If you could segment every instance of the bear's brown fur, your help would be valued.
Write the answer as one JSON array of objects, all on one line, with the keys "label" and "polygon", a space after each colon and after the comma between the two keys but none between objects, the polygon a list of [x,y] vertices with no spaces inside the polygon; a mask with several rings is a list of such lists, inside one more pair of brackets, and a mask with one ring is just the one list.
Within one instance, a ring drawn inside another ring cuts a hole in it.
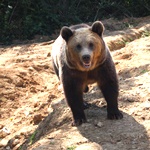
[{"label": "bear's brown fur", "polygon": [[118,97],[118,82],[115,67],[111,56],[108,48],[106,44],[103,39],[103,35],[104,27],[100,21],[95,21],[91,27],[85,24],[82,24],[69,27],[64,27],[61,29],[60,36],[56,40],[53,46],[52,53],[52,59],[53,65],[55,72],[63,85],[64,93],[69,106],[70,106],[73,116],[74,122],[73,120],[73,125],[79,125],[87,121],[84,113],[83,92],[88,90],[87,85],[96,82],[102,92],[105,99],[107,103],[107,117],[110,119],[120,119],[124,117],[120,111],[119,112],[117,99]]}]

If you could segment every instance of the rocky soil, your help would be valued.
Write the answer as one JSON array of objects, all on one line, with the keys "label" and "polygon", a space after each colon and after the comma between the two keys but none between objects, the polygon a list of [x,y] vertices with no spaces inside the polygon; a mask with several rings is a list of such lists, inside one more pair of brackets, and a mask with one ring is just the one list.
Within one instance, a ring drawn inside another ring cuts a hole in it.
[{"label": "rocky soil", "polygon": [[104,37],[110,48],[116,67],[118,75],[120,88],[119,103],[119,107],[125,117],[121,120],[106,120],[106,103],[101,93],[95,84],[90,86],[90,91],[84,95],[84,99],[91,104],[91,107],[85,111],[88,121],[88,122],[78,127],[72,127],[71,122],[72,116],[69,108],[66,103],[60,84],[52,69],[51,62],[51,52],[52,42],[47,42],[37,43],[37,42],[25,44],[14,44],[10,46],[0,46],[0,150],[150,150],[150,17],[143,18],[131,18],[120,21],[109,19],[103,21],[106,29]]}]

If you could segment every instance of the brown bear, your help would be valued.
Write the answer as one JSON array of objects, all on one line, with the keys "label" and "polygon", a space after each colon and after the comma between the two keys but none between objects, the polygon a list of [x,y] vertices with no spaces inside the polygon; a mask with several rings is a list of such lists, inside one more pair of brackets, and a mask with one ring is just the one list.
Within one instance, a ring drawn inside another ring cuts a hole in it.
[{"label": "brown bear", "polygon": [[56,40],[53,45],[52,52],[52,61],[54,70],[61,82],[63,86],[65,97],[71,109],[73,116],[73,125],[77,126],[87,121],[86,119],[84,111],[83,92],[88,92],[88,84],[97,83],[107,103],[107,115],[108,119],[120,119],[124,117],[118,108],[118,81],[114,63],[110,54],[108,47],[104,41],[103,36],[104,27],[101,21],[96,21],[90,26],[86,24],[82,24],[76,25],[69,27],[64,26],[61,30],[60,35]]}]

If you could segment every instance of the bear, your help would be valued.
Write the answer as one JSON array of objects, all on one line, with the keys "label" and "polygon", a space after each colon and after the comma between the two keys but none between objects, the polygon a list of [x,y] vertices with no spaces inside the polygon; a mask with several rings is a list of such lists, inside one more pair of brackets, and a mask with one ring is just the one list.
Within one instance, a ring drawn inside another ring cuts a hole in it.
[{"label": "bear", "polygon": [[84,112],[85,104],[83,100],[83,93],[88,91],[88,85],[91,84],[96,83],[101,91],[107,104],[107,119],[122,119],[123,117],[122,113],[118,108],[118,100],[119,88],[117,75],[115,66],[109,49],[103,38],[104,26],[101,21],[96,21],[90,26],[86,24],[81,24],[73,25],[69,27],[65,26],[61,29],[59,37],[55,41],[53,45],[51,54],[52,58],[52,64],[55,72],[62,84],[65,97],[70,108],[73,116],[73,120],[72,125],[74,126],[78,126],[88,121],[87,120]]}]

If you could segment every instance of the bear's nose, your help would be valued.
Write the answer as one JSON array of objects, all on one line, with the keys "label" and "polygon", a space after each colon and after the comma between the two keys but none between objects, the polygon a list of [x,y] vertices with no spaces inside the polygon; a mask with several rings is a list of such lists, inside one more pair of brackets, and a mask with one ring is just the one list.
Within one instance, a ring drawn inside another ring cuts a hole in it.
[{"label": "bear's nose", "polygon": [[83,61],[88,63],[89,62],[91,57],[89,56],[91,55],[83,55],[82,58]]}]

